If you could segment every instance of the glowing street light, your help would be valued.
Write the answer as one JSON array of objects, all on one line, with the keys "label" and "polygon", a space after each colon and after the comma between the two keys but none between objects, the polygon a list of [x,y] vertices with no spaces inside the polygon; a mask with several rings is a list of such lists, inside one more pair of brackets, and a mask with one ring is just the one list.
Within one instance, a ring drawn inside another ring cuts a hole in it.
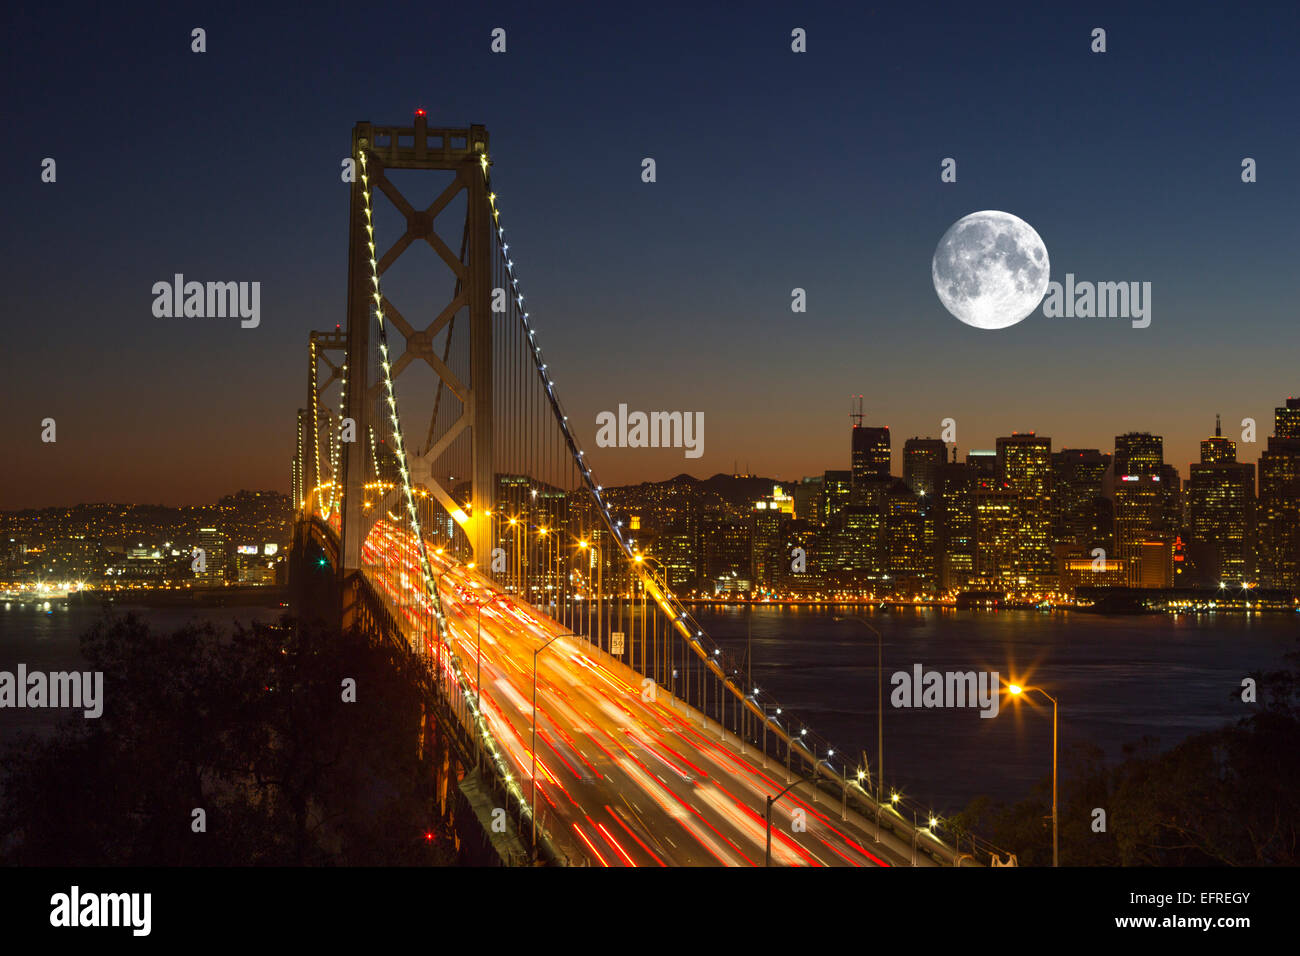
[{"label": "glowing street light", "polygon": [[1008,691],[1014,697],[1018,697],[1035,690],[1053,704],[1052,749],[1052,817],[1053,841],[1053,867],[1059,867],[1058,838],[1058,817],[1057,788],[1058,780],[1057,776],[1058,768],[1058,701],[1040,687],[1025,687],[1011,682],[1008,686]]}]

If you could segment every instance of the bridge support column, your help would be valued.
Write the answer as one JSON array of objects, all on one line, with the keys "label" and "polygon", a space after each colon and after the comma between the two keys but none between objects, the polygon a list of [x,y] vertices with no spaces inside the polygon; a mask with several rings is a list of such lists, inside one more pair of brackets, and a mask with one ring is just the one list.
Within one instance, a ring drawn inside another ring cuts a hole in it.
[{"label": "bridge support column", "polygon": [[[346,366],[346,414],[355,424],[355,441],[343,445],[343,494],[339,572],[341,576],[360,569],[362,546],[368,526],[363,513],[366,439],[370,423],[367,372],[369,361],[372,305],[368,241],[362,191],[364,185],[358,172],[350,188]],[[352,156],[357,157],[359,148],[368,147],[374,142],[370,124],[360,123],[353,129]]]},{"label": "bridge support column", "polygon": [[467,159],[461,173],[466,183],[468,202],[468,272],[467,285],[470,323],[470,383],[472,406],[472,512],[469,536],[475,560],[483,569],[491,566],[492,520],[490,515],[495,495],[495,476],[493,456],[493,316],[491,310],[491,252],[494,244],[491,232],[493,226],[484,177],[475,160]]}]

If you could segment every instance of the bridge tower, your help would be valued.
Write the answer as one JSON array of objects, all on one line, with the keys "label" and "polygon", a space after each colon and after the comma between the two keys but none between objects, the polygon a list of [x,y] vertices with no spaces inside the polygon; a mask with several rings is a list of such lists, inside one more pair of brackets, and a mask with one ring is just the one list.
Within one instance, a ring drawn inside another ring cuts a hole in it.
[{"label": "bridge tower", "polygon": [[[306,407],[300,411],[298,457],[295,463],[295,505],[306,515],[321,502],[313,499],[323,479],[322,457],[333,465],[337,447],[338,415],[322,403],[321,396],[332,383],[343,378],[343,367],[346,361],[347,338],[345,331],[310,331]],[[336,483],[340,478],[331,468],[327,478]],[[322,364],[329,368],[329,376],[322,378]],[[331,352],[340,353],[337,363],[329,357]]]},{"label": "bridge tower", "polygon": [[[352,158],[366,150],[371,195],[381,191],[406,219],[406,231],[376,261],[380,276],[417,240],[426,240],[455,277],[454,294],[427,328],[417,330],[385,296],[383,306],[386,319],[405,337],[405,352],[391,365],[394,378],[414,361],[422,358],[461,404],[462,414],[440,440],[417,456],[408,452],[412,481],[424,485],[463,528],[477,561],[487,562],[492,543],[490,511],[494,497],[491,277],[492,217],[484,179],[489,137],[484,126],[429,129],[422,109],[409,127],[376,126],[363,120],[353,128]],[[369,510],[363,509],[366,439],[383,382],[366,381],[373,323],[370,253],[360,162],[350,192],[347,327],[347,415],[355,424],[355,441],[345,444],[340,572],[345,575],[360,568],[362,544],[376,516],[389,510],[398,500],[395,490]],[[435,477],[434,463],[458,435],[469,429],[472,461],[470,511],[469,515]],[[415,210],[385,174],[390,169],[454,171],[455,177],[427,209]],[[462,308],[469,313],[469,381],[463,381],[434,353],[433,341]],[[434,229],[434,220],[463,189],[466,196],[463,250],[457,257]]]}]

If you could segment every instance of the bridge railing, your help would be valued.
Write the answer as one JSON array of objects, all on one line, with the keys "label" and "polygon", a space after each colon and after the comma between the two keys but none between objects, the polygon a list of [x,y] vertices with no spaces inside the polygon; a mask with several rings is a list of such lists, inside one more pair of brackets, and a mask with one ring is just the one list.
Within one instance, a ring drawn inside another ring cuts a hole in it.
[{"label": "bridge railing", "polygon": [[[441,705],[444,718],[455,731],[462,758],[486,769],[495,789],[524,830],[531,831],[532,804],[523,786],[523,773],[511,769],[508,756],[492,732],[469,677],[468,669],[445,634],[445,617],[395,560],[384,561],[382,554],[371,548],[363,575],[371,595],[381,604],[392,622],[388,634],[415,655],[429,675],[430,688]],[[537,808],[538,847],[549,861],[558,865],[576,865],[584,858],[569,841],[564,823],[541,801]]]}]

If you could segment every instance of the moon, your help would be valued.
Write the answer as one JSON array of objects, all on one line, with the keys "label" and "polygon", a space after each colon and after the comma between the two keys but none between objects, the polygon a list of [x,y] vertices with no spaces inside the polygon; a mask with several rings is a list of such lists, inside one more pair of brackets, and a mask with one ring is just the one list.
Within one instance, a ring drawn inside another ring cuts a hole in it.
[{"label": "moon", "polygon": [[994,209],[970,213],[953,224],[938,243],[932,262],[933,283],[939,298],[948,311],[965,324],[982,329],[1003,329],[1019,323],[1037,308],[1046,291],[1050,276],[1050,262],[1045,244],[1031,225],[1011,214]]}]

